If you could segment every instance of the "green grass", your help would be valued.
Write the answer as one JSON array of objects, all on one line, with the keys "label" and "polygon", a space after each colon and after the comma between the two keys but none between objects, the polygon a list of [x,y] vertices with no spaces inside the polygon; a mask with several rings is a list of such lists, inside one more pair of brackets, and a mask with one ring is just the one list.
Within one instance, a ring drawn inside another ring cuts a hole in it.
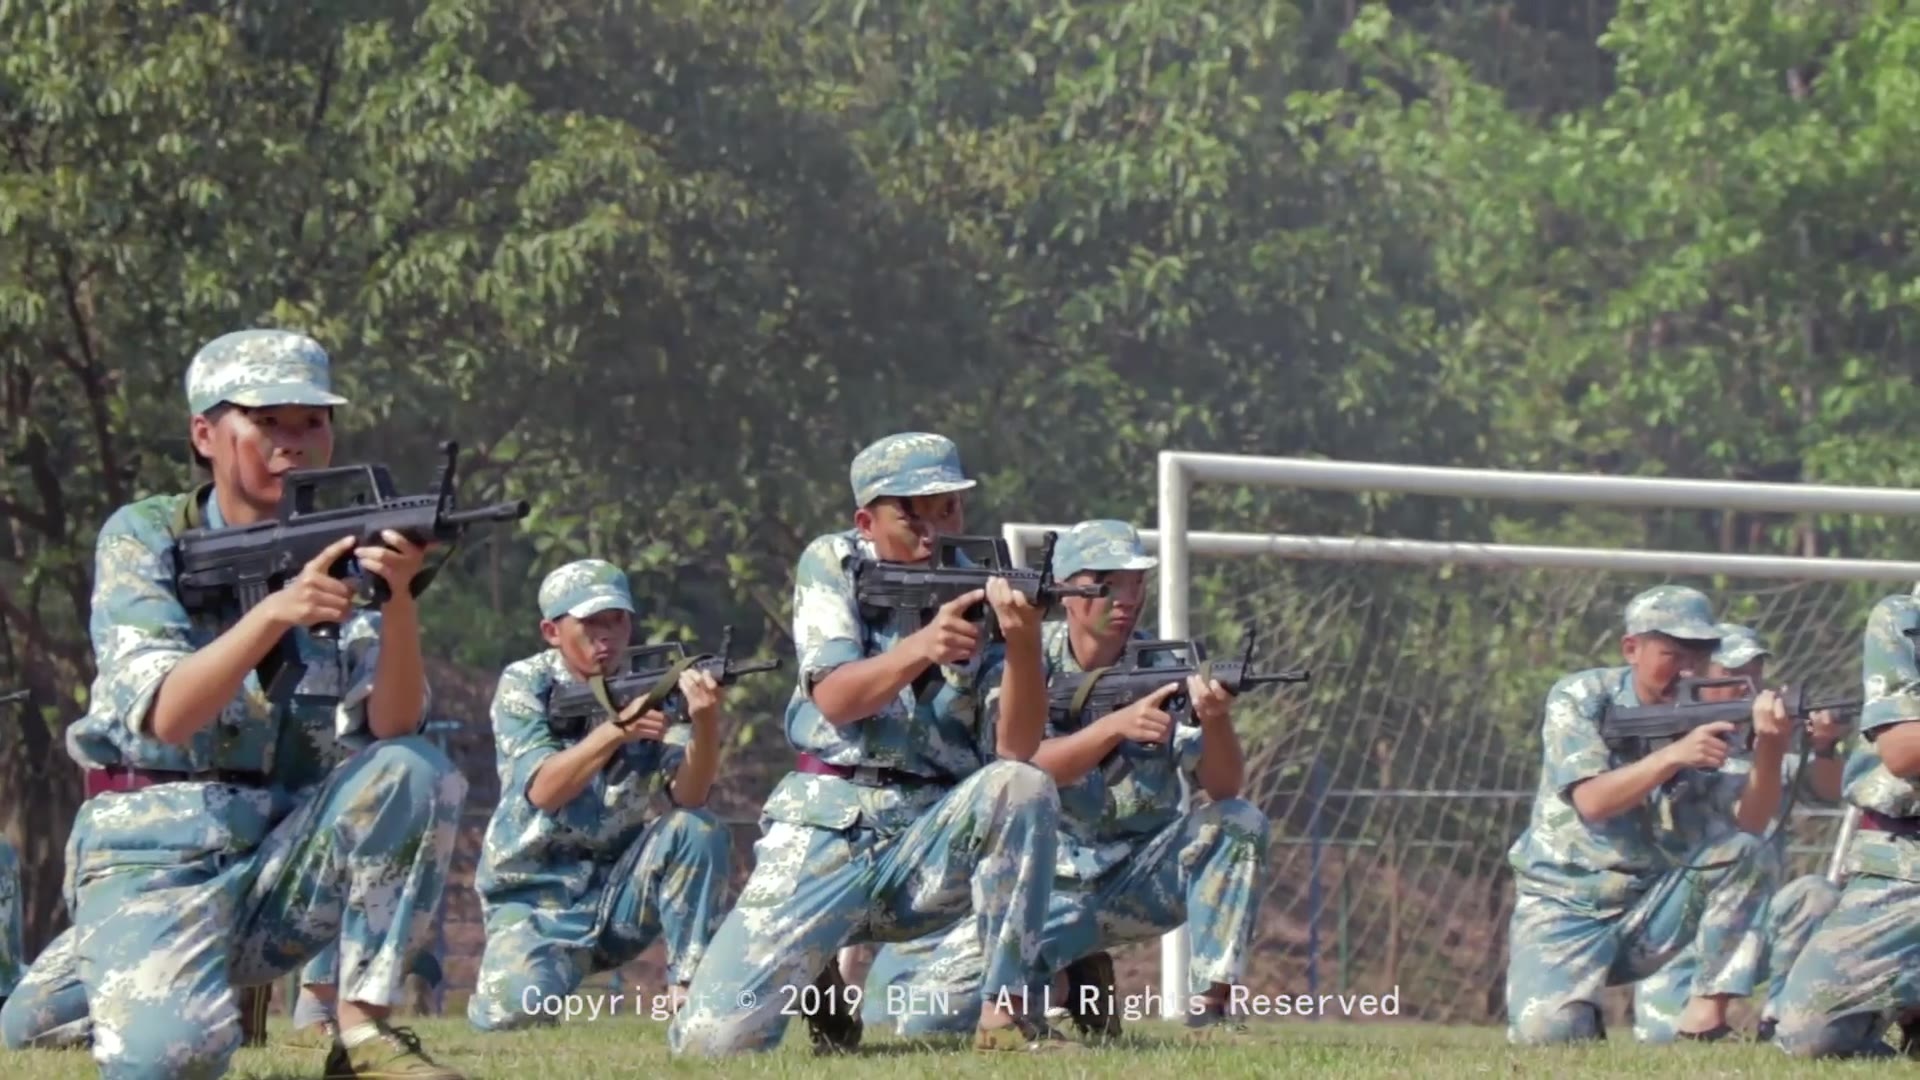
[{"label": "green grass", "polygon": [[[1501,1028],[1355,1022],[1258,1023],[1242,1046],[1187,1046],[1175,1025],[1156,1022],[1132,1024],[1121,1047],[1041,1058],[980,1054],[954,1044],[932,1047],[875,1037],[849,1058],[823,1059],[810,1055],[801,1023],[791,1025],[787,1043],[775,1054],[719,1062],[675,1061],[665,1052],[665,1026],[651,1020],[623,1017],[520,1033],[482,1037],[458,1019],[409,1020],[438,1059],[479,1078],[536,1077],[546,1080],[589,1080],[657,1074],[822,1078],[897,1077],[905,1070],[948,1077],[1045,1076],[1179,1077],[1183,1080],[1284,1076],[1297,1071],[1336,1077],[1552,1076],[1556,1077],[1670,1076],[1691,1078],[1862,1075],[1907,1067],[1902,1064],[1796,1063],[1774,1048],[1750,1043],[1647,1048],[1618,1035],[1610,1044],[1561,1050],[1518,1050],[1506,1046]],[[98,1074],[86,1052],[46,1051],[10,1054],[0,1050],[0,1074],[14,1080],[94,1077]],[[240,1052],[232,1077],[318,1077],[322,1053],[274,1048]],[[274,1039],[286,1034],[285,1019],[275,1017]]]}]

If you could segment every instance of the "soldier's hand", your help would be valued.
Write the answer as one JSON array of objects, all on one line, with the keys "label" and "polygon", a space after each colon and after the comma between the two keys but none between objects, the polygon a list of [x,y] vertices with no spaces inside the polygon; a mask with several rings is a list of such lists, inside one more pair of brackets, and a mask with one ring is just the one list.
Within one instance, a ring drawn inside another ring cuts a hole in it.
[{"label": "soldier's hand", "polygon": [[1765,690],[1753,699],[1751,712],[1756,740],[1784,743],[1791,733],[1791,719],[1779,694],[1773,690]]},{"label": "soldier's hand", "polygon": [[985,592],[987,601],[994,608],[1002,636],[1009,641],[1024,640],[1038,635],[1042,612],[1005,579],[997,576],[989,579]]},{"label": "soldier's hand", "polygon": [[975,589],[941,606],[926,626],[912,635],[918,655],[930,664],[943,665],[960,663],[973,655],[980,645],[980,628],[966,620],[964,613],[987,597],[985,590]]},{"label": "soldier's hand", "polygon": [[629,743],[647,740],[662,740],[670,724],[668,717],[658,709],[642,711],[646,702],[644,697],[631,702],[619,713],[620,729],[623,733],[622,742]]},{"label": "soldier's hand", "polygon": [[688,716],[696,722],[713,722],[719,718],[723,696],[722,687],[710,672],[690,668],[682,673],[678,681],[679,690],[686,699]]},{"label": "soldier's hand", "polygon": [[1181,689],[1183,684],[1176,680],[1161,687],[1125,708],[1116,711],[1104,719],[1109,731],[1122,739],[1148,745],[1163,745],[1171,738],[1174,721],[1172,717],[1163,707],[1168,698]]},{"label": "soldier's hand", "polygon": [[1812,748],[1825,753],[1846,735],[1847,726],[1839,721],[1833,710],[1815,710],[1809,717],[1806,725]]},{"label": "soldier's hand", "polygon": [[383,530],[381,536],[386,546],[372,546],[359,548],[354,551],[354,556],[363,569],[385,580],[391,597],[410,599],[412,582],[423,567],[427,553],[433,545],[416,545],[396,530]]},{"label": "soldier's hand", "polygon": [[1726,739],[1737,727],[1731,721],[1718,721],[1697,727],[1667,747],[1666,752],[1671,763],[1679,767],[1711,770],[1720,768],[1729,756],[1730,748]]},{"label": "soldier's hand", "polygon": [[336,541],[309,561],[296,577],[261,603],[275,623],[287,627],[310,627],[318,624],[343,622],[351,612],[354,591],[346,581],[332,576],[331,569],[354,548],[355,538],[349,535]]},{"label": "soldier's hand", "polygon": [[1230,721],[1233,697],[1218,680],[1202,680],[1198,674],[1188,677],[1187,686],[1195,717],[1201,724],[1215,724]]}]

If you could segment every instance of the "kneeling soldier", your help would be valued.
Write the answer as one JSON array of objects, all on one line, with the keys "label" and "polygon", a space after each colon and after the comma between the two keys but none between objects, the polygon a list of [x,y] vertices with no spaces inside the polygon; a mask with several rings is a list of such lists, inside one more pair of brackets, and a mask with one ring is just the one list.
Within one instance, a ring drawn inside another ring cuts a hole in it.
[{"label": "kneeling soldier", "polygon": [[1757,695],[1751,709],[1755,738],[1751,773],[1718,771],[1728,759],[1731,722],[1705,724],[1653,753],[1631,760],[1607,748],[1598,724],[1606,708],[1670,702],[1679,679],[1705,670],[1720,636],[1705,596],[1690,588],[1660,585],[1628,603],[1622,649],[1627,666],[1580,671],[1560,679],[1546,697],[1542,732],[1542,775],[1529,826],[1510,851],[1518,893],[1509,933],[1509,1040],[1526,1045],[1604,1037],[1600,1002],[1605,986],[1637,983],[1693,942],[1698,965],[1689,1000],[1676,1025],[1681,1038],[1717,1038],[1727,1034],[1727,999],[1751,994],[1756,972],[1738,955],[1764,904],[1767,885],[1760,839],[1779,804],[1782,760],[1790,728],[1784,707],[1771,690]]},{"label": "kneeling soldier", "polygon": [[[1240,1024],[1228,1021],[1229,990],[1245,973],[1267,856],[1269,823],[1257,807],[1239,797],[1246,767],[1231,717],[1232,698],[1222,687],[1193,676],[1185,684],[1200,726],[1175,725],[1160,704],[1183,684],[1172,682],[1155,694],[1077,730],[1053,720],[1033,760],[1054,777],[1061,791],[1062,831],[1053,898],[1040,949],[1049,963],[1066,971],[1065,1008],[1084,1032],[1117,1035],[1109,947],[1147,940],[1193,920],[1193,940],[1185,1018],[1196,1033],[1238,1032]],[[1062,537],[1055,551],[1055,573],[1068,584],[1107,584],[1107,598],[1064,598],[1065,619],[1045,625],[1043,640],[1048,674],[1088,672],[1118,662],[1129,641],[1153,637],[1134,628],[1144,602],[1147,571],[1156,566],[1133,527],[1117,521],[1089,521]],[[951,930],[881,950],[868,976],[863,1019],[913,1037],[961,1032],[980,1000],[984,962],[971,927],[965,920]],[[1213,800],[1198,809],[1183,812],[1182,772]],[[1128,744],[1165,744],[1172,741],[1172,753],[1128,752]]]},{"label": "kneeling soldier", "polygon": [[[690,669],[678,681],[691,724],[671,724],[661,711],[640,712],[645,699],[630,704],[618,723],[601,723],[581,733],[556,733],[549,724],[549,705],[555,688],[617,673],[631,636],[634,606],[625,574],[603,560],[581,560],[552,571],[540,587],[541,634],[551,648],[507,667],[495,693],[492,715],[502,793],[486,834],[475,885],[483,903],[488,938],[467,1018],[481,1030],[507,1030],[553,1020],[540,1004],[547,996],[569,994],[592,973],[619,968],[664,936],[669,984],[682,997],[714,928],[728,880],[730,848],[724,827],[703,810],[718,766],[722,691],[712,674]],[[652,796],[661,781],[673,808],[656,815]]]},{"label": "kneeling soldier", "polygon": [[1899,594],[1882,600],[1869,614],[1863,644],[1864,701],[1859,728],[1863,740],[1849,755],[1845,770],[1845,798],[1863,814],[1846,856],[1848,875],[1836,907],[1819,925],[1776,996],[1778,1045],[1793,1055],[1807,1057],[1874,1057],[1895,1052],[1882,1040],[1889,1023],[1901,1024],[1904,1048],[1912,1055],[1920,1044],[1920,884],[1920,661],[1916,661],[1915,640],[1920,633],[1920,597]]},{"label": "kneeling soldier", "polygon": [[[417,611],[411,588],[426,552],[390,531],[382,548],[339,541],[228,627],[187,612],[175,586],[175,536],[185,529],[237,527],[274,519],[289,469],[326,466],[334,445],[328,357],[315,341],[285,330],[248,330],[220,337],[196,354],[187,375],[192,447],[214,482],[191,494],[151,497],[116,510],[98,535],[91,626],[98,670],[87,715],[68,729],[69,752],[87,769],[87,795],[70,837],[67,900],[75,925],[37,958],[4,1018],[9,1043],[88,1042],[105,1077],[222,1076],[243,1036],[234,988],[266,985],[338,942],[340,1036],[326,1064],[327,1076],[459,1077],[431,1062],[412,1033],[386,1023],[410,954],[429,944],[467,782],[420,730],[427,716]],[[306,672],[284,705],[268,697],[256,670],[289,635]],[[378,612],[353,605],[353,588],[329,570],[350,554],[391,593]],[[335,743],[364,747],[335,767]],[[338,624],[337,642],[312,633],[319,624]]]},{"label": "kneeling soldier", "polygon": [[[1781,827],[1761,855],[1769,895],[1761,918],[1740,947],[1736,964],[1753,966],[1756,982],[1766,980],[1770,990],[1759,1017],[1758,1038],[1770,1041],[1775,1024],[1779,994],[1794,963],[1820,922],[1838,902],[1839,888],[1818,874],[1809,874],[1780,885],[1786,871],[1788,831]],[[1699,966],[1697,939],[1660,970],[1634,986],[1634,1036],[1643,1043],[1673,1042]],[[1808,803],[1831,806],[1839,801],[1841,786],[1840,758],[1835,749],[1845,730],[1832,713],[1820,709],[1806,720],[1811,754],[1788,753],[1783,760],[1782,787],[1803,785]],[[1751,628],[1723,622],[1720,643],[1709,664],[1708,677],[1746,676],[1757,687],[1764,685],[1765,665],[1771,654]],[[1703,688],[1702,698],[1734,701],[1748,693],[1739,687]],[[1735,772],[1751,767],[1750,755],[1730,759],[1722,770]]]}]

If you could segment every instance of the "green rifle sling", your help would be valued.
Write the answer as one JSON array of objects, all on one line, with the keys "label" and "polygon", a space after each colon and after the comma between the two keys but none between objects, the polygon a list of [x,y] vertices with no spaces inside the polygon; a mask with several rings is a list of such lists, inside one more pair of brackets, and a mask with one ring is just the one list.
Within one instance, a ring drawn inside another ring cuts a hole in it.
[{"label": "green rifle sling", "polygon": [[[635,715],[636,719],[646,713],[660,708],[677,687],[679,678],[690,668],[708,657],[702,656],[692,656],[679,659],[665,671],[642,699],[644,703]],[[631,723],[619,720],[620,710],[614,706],[604,676],[596,674],[588,680],[590,690],[596,700],[616,725],[625,728]]]}]

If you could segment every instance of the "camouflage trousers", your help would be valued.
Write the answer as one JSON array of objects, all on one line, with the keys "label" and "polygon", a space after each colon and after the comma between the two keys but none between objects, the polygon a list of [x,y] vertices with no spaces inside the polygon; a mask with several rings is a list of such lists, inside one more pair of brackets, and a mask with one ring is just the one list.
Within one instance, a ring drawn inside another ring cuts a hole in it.
[{"label": "camouflage trousers", "polygon": [[1603,1037],[1601,1002],[1605,987],[1635,983],[1657,972],[1692,943],[1696,959],[1689,994],[1748,996],[1756,980],[1756,965],[1742,959],[1741,945],[1758,924],[1768,893],[1767,855],[1758,837],[1741,831],[1695,848],[1686,860],[1690,867],[1661,873],[1625,912],[1602,915],[1550,897],[1521,891],[1510,923],[1507,992],[1509,1041],[1524,1045],[1540,1045]]},{"label": "camouflage trousers", "polygon": [[844,830],[775,821],[756,845],[756,866],[736,905],[718,930],[690,988],[688,1005],[669,1027],[669,1046],[675,1054],[715,1055],[772,1050],[780,1043],[791,1015],[808,1006],[802,995],[844,944],[909,941],[970,916],[985,960],[986,989],[1023,994],[1041,965],[1039,942],[1051,891],[1058,840],[1058,792],[1048,774],[1029,764],[998,760],[965,778],[903,831],[883,833],[858,824]]},{"label": "camouflage trousers", "polygon": [[1904,1010],[1920,1006],[1920,882],[1857,873],[1848,879],[1832,912],[1819,926],[1789,974],[1777,1000],[1777,1045],[1798,1057],[1886,1056],[1893,1050],[1882,1041],[1886,1029]]},{"label": "camouflage trousers", "polygon": [[620,968],[663,937],[666,945],[668,982],[680,985],[690,982],[713,933],[728,884],[731,850],[726,828],[707,812],[679,809],[655,819],[610,868],[600,886],[572,908],[550,909],[531,903],[508,901],[488,904],[486,946],[467,1014],[471,1025],[487,1032],[556,1023],[559,1018],[541,1004],[547,996],[569,996],[590,974]]},{"label": "camouflage trousers", "polygon": [[24,918],[21,881],[17,855],[10,843],[0,837],[0,1001],[10,996],[21,977],[24,963]]},{"label": "camouflage trousers", "polygon": [[[1267,859],[1269,821],[1255,806],[1242,799],[1213,802],[1188,814],[1148,840],[1133,855],[1091,882],[1057,877],[1040,948],[1048,974],[1100,949],[1152,939],[1192,920],[1189,993],[1203,993],[1214,984],[1237,984],[1245,973]],[[947,931],[882,948],[872,964],[860,1003],[866,1026],[912,1037],[969,1033],[981,1012],[984,965],[971,921],[963,920]]]},{"label": "camouflage trousers", "polygon": [[[90,1041],[103,1078],[197,1078],[223,1075],[242,1037],[234,987],[268,984],[338,941],[343,999],[383,1007],[398,999],[409,956],[428,945],[450,861],[466,781],[430,741],[409,737],[380,741],[336,768],[323,783],[294,794],[193,784],[166,785],[90,799],[78,814],[68,852],[73,928],[36,960],[19,993],[8,1005],[32,1023],[8,1026],[9,1044]],[[242,808],[255,799],[273,823],[254,847],[236,849],[223,841],[243,831],[228,821],[156,815],[194,805]],[[130,813],[127,800],[141,800],[148,813]],[[75,1034],[91,1018],[91,1038]]]},{"label": "camouflage trousers", "polygon": [[[1739,944],[1732,967],[1753,969],[1755,985],[1765,981],[1769,990],[1760,1012],[1762,1019],[1777,1019],[1780,995],[1788,974],[1820,923],[1838,902],[1840,890],[1823,877],[1807,875],[1786,884],[1768,898],[1759,920]],[[1693,993],[1692,986],[1700,964],[1696,941],[1658,971],[1634,985],[1634,1036],[1641,1042],[1664,1045],[1677,1039],[1679,1019]]]}]

